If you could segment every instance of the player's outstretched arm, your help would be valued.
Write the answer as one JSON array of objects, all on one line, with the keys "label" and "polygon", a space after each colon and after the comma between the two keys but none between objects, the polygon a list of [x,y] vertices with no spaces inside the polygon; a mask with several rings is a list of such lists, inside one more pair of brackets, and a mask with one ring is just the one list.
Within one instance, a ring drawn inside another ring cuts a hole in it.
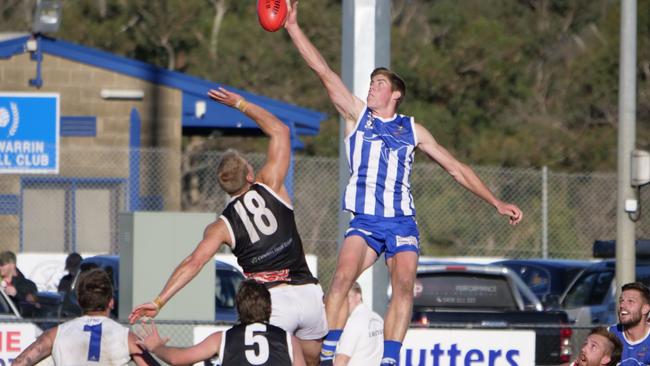
[{"label": "player's outstretched arm", "polygon": [[44,332],[15,359],[12,364],[14,366],[28,366],[36,364],[51,354],[54,340],[58,327],[54,327]]},{"label": "player's outstretched arm", "polygon": [[306,36],[298,24],[297,16],[298,12],[298,1],[292,0],[289,5],[287,19],[285,23],[285,28],[297,49],[310,68],[314,71],[324,85],[331,100],[339,113],[346,120],[347,124],[346,129],[350,130],[354,127],[354,123],[364,107],[364,102],[352,94],[338,75],[330,67],[317,49]]},{"label": "player's outstretched arm", "polygon": [[199,273],[205,264],[213,258],[223,243],[231,243],[231,238],[225,223],[221,220],[217,220],[206,227],[203,238],[194,251],[188,257],[184,259],[174,271],[157,298],[150,302],[140,305],[133,309],[129,317],[129,321],[132,325],[140,318],[144,316],[149,317],[155,317],[159,312],[163,305],[167,302]]},{"label": "player's outstretched arm", "polygon": [[300,342],[296,336],[292,335],[291,336],[292,348],[293,366],[305,366],[306,364],[300,343]]},{"label": "player's outstretched arm", "polygon": [[221,344],[222,332],[215,332],[198,344],[187,348],[167,347],[166,343],[171,339],[167,338],[162,339],[158,333],[155,323],[152,320],[151,325],[143,324],[144,335],[136,342],[139,346],[155,355],[165,362],[171,365],[181,365],[192,364],[212,358],[218,352]]},{"label": "player's outstretched arm", "polygon": [[416,123],[416,133],[418,137],[418,147],[428,156],[439,164],[444,169],[460,184],[490,204],[494,206],[501,215],[508,216],[510,224],[515,225],[521,221],[523,217],[523,213],[516,205],[503,202],[495,197],[494,195],[469,166],[460,162],[454,157],[434,139],[427,129]]},{"label": "player's outstretched arm", "polygon": [[290,130],[289,127],[267,110],[249,101],[245,100],[242,96],[238,94],[220,87],[209,91],[208,95],[214,100],[225,105],[238,109],[256,122],[265,134],[270,137],[266,162],[257,175],[256,179],[272,188],[276,192],[280,192],[282,188],[289,168],[291,152]]}]

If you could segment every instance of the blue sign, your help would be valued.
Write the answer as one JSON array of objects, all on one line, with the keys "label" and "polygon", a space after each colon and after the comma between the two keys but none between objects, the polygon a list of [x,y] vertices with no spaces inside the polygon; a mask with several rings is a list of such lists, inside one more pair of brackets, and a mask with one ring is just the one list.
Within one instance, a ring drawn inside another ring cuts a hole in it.
[{"label": "blue sign", "polygon": [[59,173],[59,94],[53,93],[0,93],[0,173]]}]

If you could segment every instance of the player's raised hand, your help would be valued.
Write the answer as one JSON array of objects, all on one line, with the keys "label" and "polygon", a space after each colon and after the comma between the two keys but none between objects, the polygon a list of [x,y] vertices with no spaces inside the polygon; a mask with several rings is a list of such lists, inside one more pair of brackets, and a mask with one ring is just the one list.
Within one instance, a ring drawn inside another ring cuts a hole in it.
[{"label": "player's raised hand", "polygon": [[139,338],[136,342],[140,347],[147,351],[155,353],[155,350],[161,346],[164,346],[170,340],[169,336],[163,339],[160,336],[153,320],[152,319],[150,325],[147,325],[143,320],[141,323],[141,331],[136,333],[138,333],[138,338]]},{"label": "player's raised hand", "polygon": [[237,103],[243,101],[244,99],[242,96],[236,93],[229,91],[222,87],[217,88],[219,89],[212,89],[208,92],[208,96],[212,99],[218,102],[231,107],[237,107]]},{"label": "player's raised hand", "polygon": [[134,324],[137,320],[143,317],[147,317],[152,318],[158,314],[160,309],[158,305],[157,305],[152,302],[147,302],[149,303],[142,304],[133,309],[128,319],[130,324]]},{"label": "player's raised hand", "polygon": [[284,26],[286,28],[293,25],[297,24],[298,0],[287,0],[287,9],[288,13],[285,21]]}]

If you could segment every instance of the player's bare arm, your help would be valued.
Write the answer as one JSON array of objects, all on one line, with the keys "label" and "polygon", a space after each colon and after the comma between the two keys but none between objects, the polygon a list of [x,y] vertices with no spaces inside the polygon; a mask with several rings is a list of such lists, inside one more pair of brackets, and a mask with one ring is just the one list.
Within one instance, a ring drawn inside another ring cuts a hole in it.
[{"label": "player's bare arm", "polygon": [[51,354],[54,340],[58,327],[54,327],[46,331],[42,334],[26,349],[13,361],[12,365],[19,366],[28,366],[36,364]]},{"label": "player's bare arm", "polygon": [[292,348],[293,366],[305,366],[306,364],[299,340],[298,339],[298,338],[293,335],[291,335],[291,344]]},{"label": "player's bare arm", "polygon": [[129,353],[131,356],[133,361],[139,366],[148,366],[159,365],[159,363],[144,349],[137,344],[139,338],[133,333],[129,331],[128,339]]},{"label": "player's bare arm", "polygon": [[523,214],[519,208],[513,204],[506,203],[496,198],[493,194],[469,166],[459,161],[447,150],[436,141],[426,128],[416,123],[416,132],[418,139],[418,148],[424,152],[427,156],[436,162],[444,169],[461,185],[496,208],[500,215],[508,216],[510,224],[515,225],[521,221]]},{"label": "player's bare arm", "polygon": [[161,307],[198,274],[206,263],[211,260],[224,243],[230,245],[232,241],[225,223],[220,218],[206,227],[203,238],[196,248],[188,257],[184,259],[174,271],[156,300],[140,305],[133,310],[129,316],[129,322],[132,324],[142,316],[155,317],[159,312]]},{"label": "player's bare arm", "polygon": [[346,121],[346,136],[352,131],[357,118],[363,109],[365,104],[362,100],[353,95],[345,85],[338,74],[333,71],[319,52],[306,36],[299,26],[297,21],[298,5],[298,1],[290,1],[287,19],[285,24],[285,28],[302,57],[321,80],[332,102],[339,113]]},{"label": "player's bare arm", "polygon": [[149,325],[143,324],[143,333],[142,338],[136,342],[139,346],[155,355],[165,362],[171,365],[181,365],[192,364],[206,360],[215,356],[221,345],[222,332],[215,332],[198,344],[191,347],[185,348],[167,347],[166,344],[170,338],[161,338],[153,321]]},{"label": "player's bare arm", "polygon": [[[209,91],[208,95],[213,99],[225,105],[238,109],[256,122],[266,136],[270,136],[266,162],[257,175],[256,180],[269,186],[277,193],[286,192],[283,188],[285,178],[289,169],[291,152],[290,130],[288,126],[264,108],[245,100],[243,97],[236,93],[232,92],[220,87]],[[289,201],[288,193],[282,197]]]}]

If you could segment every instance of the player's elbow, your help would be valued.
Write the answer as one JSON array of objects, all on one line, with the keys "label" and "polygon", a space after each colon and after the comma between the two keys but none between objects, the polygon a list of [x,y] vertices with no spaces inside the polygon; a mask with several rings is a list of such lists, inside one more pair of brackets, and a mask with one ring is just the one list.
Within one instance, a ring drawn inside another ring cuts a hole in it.
[{"label": "player's elbow", "polygon": [[198,273],[209,259],[207,256],[201,255],[197,253],[193,253],[188,257],[184,260],[182,266],[192,273]]},{"label": "player's elbow", "polygon": [[279,120],[276,121],[278,122],[274,124],[272,130],[271,129],[271,134],[279,138],[290,139],[290,128],[286,124]]},{"label": "player's elbow", "polygon": [[468,168],[465,164],[458,162],[447,168],[447,172],[457,181],[462,183],[465,179],[465,172]]}]

